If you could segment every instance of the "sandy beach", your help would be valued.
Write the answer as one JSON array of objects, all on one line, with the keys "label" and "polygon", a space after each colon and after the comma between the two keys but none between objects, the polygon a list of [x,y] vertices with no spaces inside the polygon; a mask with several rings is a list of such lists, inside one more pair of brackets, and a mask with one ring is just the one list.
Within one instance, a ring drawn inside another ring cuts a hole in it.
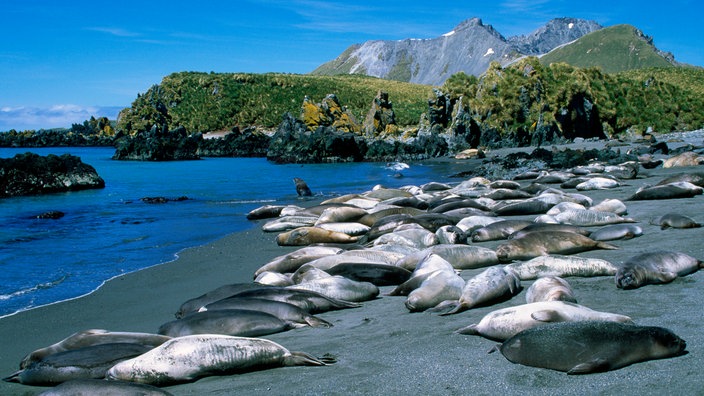
[{"label": "sandy beach", "polygon": [[[286,367],[235,375],[204,378],[195,382],[164,388],[177,395],[294,395],[315,394],[338,395],[363,394],[406,395],[577,394],[704,394],[704,333],[700,330],[704,315],[704,270],[663,285],[649,285],[633,290],[618,290],[612,277],[568,278],[580,304],[597,310],[629,315],[637,324],[667,327],[686,341],[688,354],[673,358],[649,361],[604,373],[575,376],[555,371],[512,364],[499,353],[486,353],[497,343],[481,337],[455,334],[455,330],[479,321],[485,314],[499,308],[525,303],[525,290],[532,281],[522,281],[524,291],[506,302],[445,317],[430,313],[409,313],[404,305],[405,297],[384,296],[393,287],[383,287],[381,298],[366,302],[359,308],[323,313],[320,317],[334,324],[333,328],[301,328],[264,337],[276,341],[292,351],[302,351],[318,356],[328,353],[337,357],[338,363],[324,367]],[[156,332],[160,325],[171,320],[182,302],[225,284],[251,281],[254,271],[272,258],[296,249],[276,246],[276,233],[263,233],[258,222],[248,231],[229,235],[211,244],[182,251],[176,261],[115,278],[91,294],[77,299],[34,309],[0,319],[0,373],[4,377],[16,371],[20,360],[29,352],[56,342],[77,331],[94,328],[122,331]],[[704,260],[704,228],[662,230],[648,223],[649,218],[667,213],[681,213],[704,224],[704,197],[649,201],[627,201],[628,217],[635,218],[645,234],[634,239],[613,241],[621,249],[591,251],[578,255],[605,259],[617,265],[638,253],[660,249],[675,250]],[[642,185],[656,183],[666,175],[704,170],[700,167],[640,170],[639,177],[615,189],[584,192],[597,203],[606,198],[626,199]],[[0,395],[30,395],[42,392],[45,388],[0,382]],[[482,270],[467,270],[461,274],[467,280]],[[501,242],[497,241],[476,244],[492,248]],[[536,216],[512,216],[531,220]]]}]

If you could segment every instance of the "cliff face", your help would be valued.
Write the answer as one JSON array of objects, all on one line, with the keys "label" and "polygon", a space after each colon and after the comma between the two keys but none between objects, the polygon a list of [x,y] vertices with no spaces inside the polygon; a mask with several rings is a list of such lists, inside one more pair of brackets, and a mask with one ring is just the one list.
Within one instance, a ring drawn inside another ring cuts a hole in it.
[{"label": "cliff face", "polygon": [[337,74],[364,74],[377,77],[430,85],[440,85],[450,76],[459,72],[477,76],[484,72],[493,60],[505,65],[525,55],[543,54],[560,45],[567,43],[602,27],[594,22],[569,18],[555,19],[529,35],[506,39],[490,25],[485,25],[480,18],[472,18],[461,23],[451,31],[437,38],[425,39],[408,39],[397,41],[371,41],[351,46],[337,58],[318,67],[312,74],[332,75]]}]

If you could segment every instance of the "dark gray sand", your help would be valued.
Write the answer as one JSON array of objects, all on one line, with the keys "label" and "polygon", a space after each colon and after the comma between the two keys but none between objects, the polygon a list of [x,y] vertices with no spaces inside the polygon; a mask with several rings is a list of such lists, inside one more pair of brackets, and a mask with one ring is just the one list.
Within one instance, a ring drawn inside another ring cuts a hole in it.
[{"label": "dark gray sand", "polygon": [[[523,281],[524,291],[509,301],[444,317],[428,313],[409,313],[404,305],[405,297],[383,296],[358,308],[325,313],[319,316],[335,324],[332,328],[302,328],[265,337],[295,351],[303,351],[319,356],[329,352],[337,357],[338,363],[325,367],[287,367],[235,375],[204,378],[196,382],[165,388],[178,395],[380,394],[494,395],[499,394],[704,394],[704,332],[701,325],[704,320],[704,270],[663,285],[650,285],[634,290],[617,290],[613,277],[568,278],[580,303],[593,309],[629,315],[637,324],[667,327],[686,340],[689,353],[683,356],[639,363],[611,372],[576,376],[555,371],[512,364],[499,353],[486,354],[497,343],[480,337],[454,334],[455,330],[478,321],[491,310],[525,303],[525,290],[532,282]],[[270,259],[295,249],[278,247],[274,235],[262,232],[258,226],[249,231],[230,235],[214,243],[182,252],[178,260],[113,279],[89,296],[20,313],[0,320],[0,375],[7,376],[14,372],[25,354],[58,341],[77,331],[94,328],[122,331],[155,332],[162,323],[169,321],[182,302],[224,284],[251,281],[253,272]],[[637,220],[644,230],[644,236],[624,241],[612,241],[622,249],[586,252],[580,256],[602,258],[617,264],[641,252],[658,249],[675,250],[704,259],[704,228],[662,230],[648,223],[649,218],[671,212],[684,214],[704,223],[704,195],[688,199],[626,202],[629,216]],[[624,200],[643,184],[654,184],[665,175],[704,169],[686,168],[645,170],[641,169],[641,176],[616,189],[586,193],[597,203],[606,197]],[[47,388],[0,382],[0,395],[36,394]],[[468,278],[482,270],[463,271],[463,277]],[[498,242],[477,244],[493,248]]]}]

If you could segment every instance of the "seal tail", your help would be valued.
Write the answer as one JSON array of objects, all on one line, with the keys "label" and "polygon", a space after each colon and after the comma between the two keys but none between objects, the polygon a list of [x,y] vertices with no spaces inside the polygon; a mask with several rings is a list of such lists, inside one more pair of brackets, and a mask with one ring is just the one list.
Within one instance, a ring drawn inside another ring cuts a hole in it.
[{"label": "seal tail", "polygon": [[290,352],[290,354],[284,358],[284,366],[324,366],[332,364],[338,360],[333,355],[327,354],[319,358],[313,356],[303,352]]},{"label": "seal tail", "polygon": [[598,243],[597,241],[596,247],[600,249],[611,250],[617,250],[621,248],[617,246],[606,242],[600,241]]},{"label": "seal tail", "polygon": [[461,328],[455,331],[456,334],[471,335],[481,335],[477,328],[477,324],[471,324],[471,325]]},{"label": "seal tail", "polygon": [[447,300],[434,307],[432,312],[440,312],[439,315],[442,316],[446,316],[462,312],[468,309],[467,307],[459,302],[459,300]]},{"label": "seal tail", "polygon": [[316,316],[312,315],[307,315],[304,319],[307,324],[312,327],[322,327],[326,328],[333,327],[333,324]]},{"label": "seal tail", "polygon": [[19,377],[23,370],[18,370],[20,371],[17,371],[11,375],[1,379],[6,382],[17,383],[21,383],[21,382]]}]

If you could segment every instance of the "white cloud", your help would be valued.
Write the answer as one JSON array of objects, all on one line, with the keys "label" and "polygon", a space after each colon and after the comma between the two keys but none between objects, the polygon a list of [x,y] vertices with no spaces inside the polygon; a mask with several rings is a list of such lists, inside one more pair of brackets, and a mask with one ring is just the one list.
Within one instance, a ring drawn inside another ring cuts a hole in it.
[{"label": "white cloud", "polygon": [[31,129],[67,128],[76,123],[81,123],[93,116],[97,118],[104,116],[114,120],[122,107],[115,106],[83,106],[68,104],[61,104],[48,107],[27,107],[23,106],[11,107],[8,106],[0,107],[0,131],[7,131],[14,129],[19,131]]},{"label": "white cloud", "polygon": [[105,27],[89,27],[85,30],[89,30],[108,34],[119,37],[136,37],[142,35],[139,33],[127,30],[121,28]]}]

